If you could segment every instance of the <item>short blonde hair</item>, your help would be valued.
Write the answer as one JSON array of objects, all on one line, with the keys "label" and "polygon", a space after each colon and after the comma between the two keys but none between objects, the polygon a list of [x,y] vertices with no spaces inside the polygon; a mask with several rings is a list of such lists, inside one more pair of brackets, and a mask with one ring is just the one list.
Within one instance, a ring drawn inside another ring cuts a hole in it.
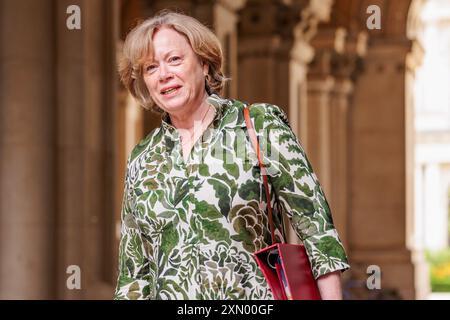
[{"label": "short blonde hair", "polygon": [[180,13],[164,10],[153,17],[145,20],[137,26],[127,35],[123,48],[123,55],[120,60],[119,65],[119,74],[122,82],[136,100],[145,108],[161,114],[162,111],[154,102],[151,98],[143,78],[143,63],[148,56],[153,54],[153,43],[152,39],[155,32],[162,27],[167,26],[172,28],[186,37],[196,55],[210,68],[206,77],[205,88],[208,94],[221,94],[226,80],[222,72],[223,56],[220,42],[213,32],[204,25],[194,18]]}]

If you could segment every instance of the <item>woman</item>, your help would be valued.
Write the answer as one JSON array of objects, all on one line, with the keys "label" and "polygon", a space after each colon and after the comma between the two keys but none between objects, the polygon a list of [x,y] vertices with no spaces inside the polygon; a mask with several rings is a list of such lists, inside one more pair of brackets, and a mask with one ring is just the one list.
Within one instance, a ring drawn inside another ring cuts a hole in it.
[{"label": "woman", "polygon": [[[258,162],[247,134],[243,114],[244,103],[238,101],[223,99],[219,95],[226,80],[221,70],[223,57],[219,41],[209,29],[191,17],[171,12],[165,12],[145,21],[129,33],[124,45],[124,57],[119,70],[123,83],[143,106],[162,114],[162,124],[135,147],[128,160],[122,214],[122,228],[119,257],[119,274],[115,299],[273,299],[272,294],[252,255],[256,251],[270,245],[270,234],[265,211],[266,203]],[[325,197],[300,144],[292,131],[282,110],[274,105],[260,103],[252,105],[250,114],[267,152],[263,158],[268,166],[272,192],[272,208],[277,200],[287,213],[287,217],[305,246],[323,299],[341,299],[340,273],[349,267],[343,247],[334,226]],[[279,217],[275,221],[278,230],[283,230]]]}]

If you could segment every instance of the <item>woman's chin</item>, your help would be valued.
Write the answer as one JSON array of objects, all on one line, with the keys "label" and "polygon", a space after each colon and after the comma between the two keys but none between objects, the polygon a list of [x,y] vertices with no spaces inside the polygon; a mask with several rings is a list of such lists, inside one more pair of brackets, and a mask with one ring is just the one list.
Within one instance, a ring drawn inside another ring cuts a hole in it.
[{"label": "woman's chin", "polygon": [[162,109],[169,113],[170,114],[176,114],[185,109],[185,103],[168,103],[164,104]]},{"label": "woman's chin", "polygon": [[173,97],[173,98],[165,100],[166,101],[162,100],[162,105],[163,105],[162,109],[169,113],[178,113],[185,108],[187,104],[187,100],[182,97]]}]

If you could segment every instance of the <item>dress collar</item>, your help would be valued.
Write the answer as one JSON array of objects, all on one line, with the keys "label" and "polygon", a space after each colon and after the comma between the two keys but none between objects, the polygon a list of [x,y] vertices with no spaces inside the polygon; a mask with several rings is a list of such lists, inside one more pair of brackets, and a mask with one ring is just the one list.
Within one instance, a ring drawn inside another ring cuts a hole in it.
[{"label": "dress collar", "polygon": [[[214,128],[217,128],[223,115],[224,107],[228,104],[229,100],[222,98],[215,94],[212,94],[206,99],[209,104],[215,108],[215,115],[213,120],[213,124]],[[161,117],[161,126],[167,134],[178,136],[176,128],[172,125],[169,114],[164,111]]]}]

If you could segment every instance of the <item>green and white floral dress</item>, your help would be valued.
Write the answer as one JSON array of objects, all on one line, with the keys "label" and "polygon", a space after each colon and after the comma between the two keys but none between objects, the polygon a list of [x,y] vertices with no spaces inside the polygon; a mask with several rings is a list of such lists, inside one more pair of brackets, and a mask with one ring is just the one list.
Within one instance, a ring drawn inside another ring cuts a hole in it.
[{"label": "green and white floral dress", "polygon": [[[201,138],[195,144],[188,160],[184,163],[178,131],[171,125],[168,116],[164,116],[160,127],[154,130],[134,148],[128,160],[122,212],[122,226],[119,256],[119,274],[114,299],[273,299],[271,292],[252,255],[254,251],[262,249],[270,244],[270,234],[266,212],[266,200],[257,159],[247,134],[242,109],[243,103],[212,95],[207,99],[216,110],[216,116]],[[349,269],[345,251],[333,223],[329,207],[322,190],[302,147],[290,127],[284,112],[276,106],[262,103],[251,106],[250,114],[264,151],[264,161],[268,166],[273,208],[277,197],[293,228],[306,247],[315,278],[333,271]],[[281,231],[279,212],[275,211],[274,222]]]}]

